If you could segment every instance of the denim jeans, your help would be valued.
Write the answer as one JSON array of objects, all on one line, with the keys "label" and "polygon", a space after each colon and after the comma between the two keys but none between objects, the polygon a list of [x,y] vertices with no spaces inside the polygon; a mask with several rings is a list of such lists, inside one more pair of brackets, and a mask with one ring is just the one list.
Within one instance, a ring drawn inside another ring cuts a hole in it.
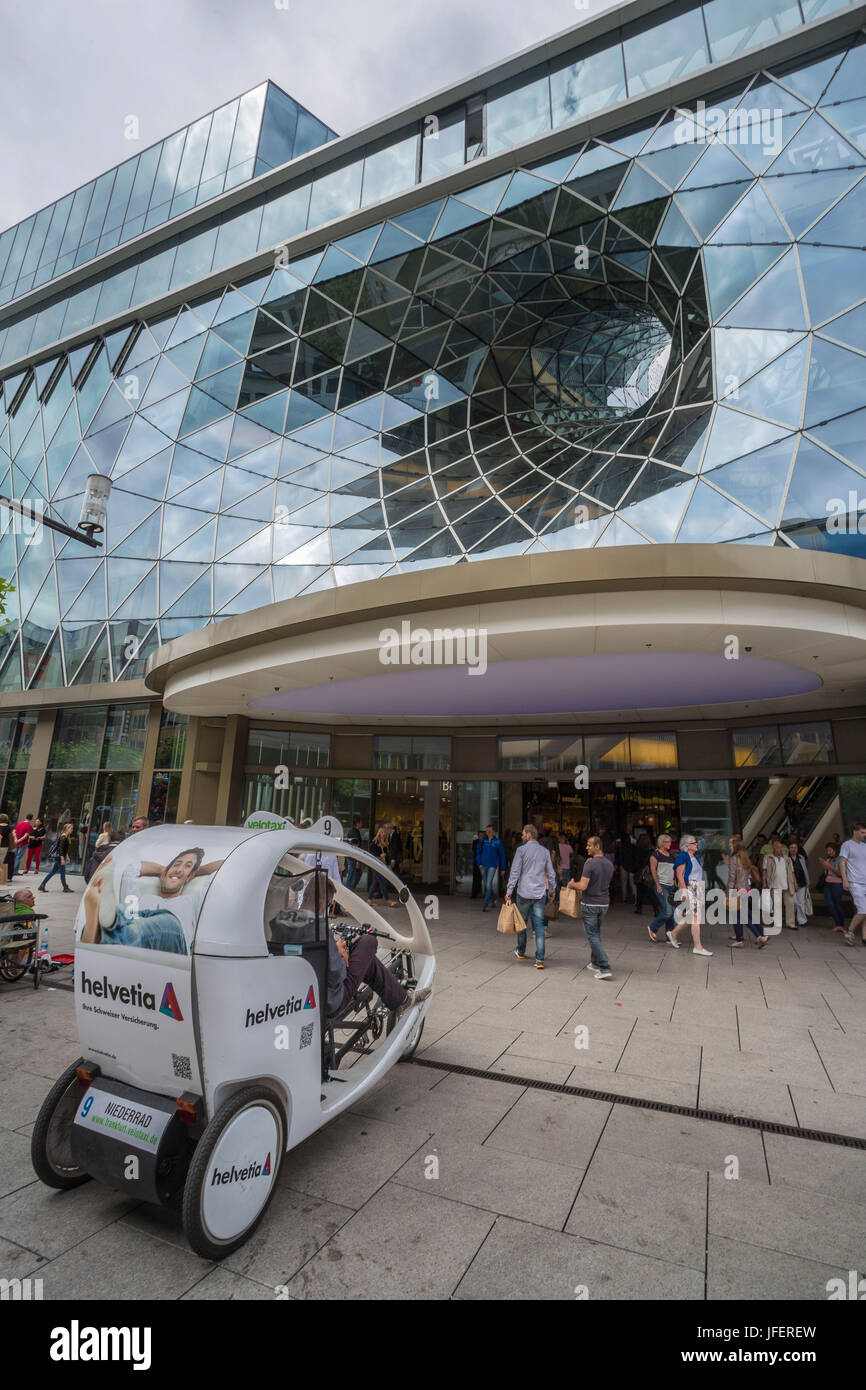
[{"label": "denim jeans", "polygon": [[[528,900],[517,896],[515,900],[519,912],[523,920],[531,924],[535,934],[535,954],[536,960],[544,960],[545,952],[545,931],[546,925],[544,913],[545,898],[534,900]],[[525,955],[527,942],[527,932],[523,931],[517,934],[517,949],[521,955]]]},{"label": "denim jeans", "polygon": [[188,951],[186,942],[181,925],[174,913],[166,909],[142,909],[133,914],[119,907],[113,929],[102,931],[102,944],[120,944],[187,955]]},{"label": "denim jeans", "polygon": [[14,874],[21,874],[21,865],[27,850],[26,844],[22,846],[16,847],[14,853]]},{"label": "denim jeans", "polygon": [[836,926],[845,926],[845,920],[842,903],[842,893],[843,887],[842,883],[831,883],[825,881],[824,890],[825,902]]},{"label": "denim jeans", "polygon": [[[670,929],[669,924],[673,922],[674,915],[673,886],[663,885],[659,886],[661,895],[659,912],[649,925],[649,929],[654,935],[663,924],[666,934]],[[657,893],[657,902],[659,900]]]},{"label": "denim jeans", "polygon": [[67,886],[65,872],[65,864],[59,857],[54,861],[50,870],[43,879],[39,886],[40,889],[44,889],[46,884],[56,873],[60,874],[62,886],[65,890]]},{"label": "denim jeans", "polygon": [[604,918],[608,910],[607,906],[581,903],[581,917],[586,937],[591,949],[591,962],[593,966],[601,970],[606,971],[610,969],[609,963],[601,942],[601,929]]},{"label": "denim jeans", "polygon": [[487,907],[491,902],[495,902],[497,893],[499,869],[497,865],[481,867],[481,872],[484,889],[484,895],[483,906]]},{"label": "denim jeans", "polygon": [[350,891],[354,890],[360,880],[362,869],[362,865],[356,860],[352,860],[346,872],[345,885]]}]

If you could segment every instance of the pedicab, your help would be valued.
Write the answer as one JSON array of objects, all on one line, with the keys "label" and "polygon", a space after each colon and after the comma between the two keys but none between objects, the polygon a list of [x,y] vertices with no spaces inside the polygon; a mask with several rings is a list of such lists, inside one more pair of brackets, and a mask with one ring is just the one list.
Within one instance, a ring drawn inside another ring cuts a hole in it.
[{"label": "pedicab", "polygon": [[12,894],[6,894],[0,900],[0,978],[8,982],[18,982],[32,967],[34,988],[39,988],[42,965],[39,949],[39,923],[47,919],[47,914],[28,909],[16,908]]},{"label": "pedicab", "polygon": [[[138,1199],[178,1209],[191,1247],[204,1258],[219,1260],[242,1245],[266,1212],[286,1153],[347,1109],[418,1047],[430,998],[390,1011],[366,984],[335,1016],[328,1013],[329,932],[337,930],[350,940],[366,930],[377,934],[378,960],[410,990],[432,989],[436,963],[425,918],[406,888],[381,860],[343,841],[339,822],[327,816],[310,828],[162,826],[128,837],[103,861],[83,897],[76,920],[75,1001],[80,1057],[61,1074],[42,1106],[32,1137],[31,1158],[38,1177],[52,1188],[71,1189],[93,1178]],[[332,855],[357,860],[388,882],[409,918],[380,912],[335,880]],[[330,895],[347,915],[336,922],[327,914]]]}]

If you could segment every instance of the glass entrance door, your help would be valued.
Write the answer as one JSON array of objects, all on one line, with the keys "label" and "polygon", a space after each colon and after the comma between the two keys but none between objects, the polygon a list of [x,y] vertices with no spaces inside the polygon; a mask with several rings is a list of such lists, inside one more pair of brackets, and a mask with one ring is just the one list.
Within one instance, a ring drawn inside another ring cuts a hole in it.
[{"label": "glass entrance door", "polygon": [[395,825],[401,836],[403,855],[400,875],[407,884],[449,887],[451,868],[451,784],[432,781],[424,778],[389,778],[375,780],[373,834],[385,821]]}]

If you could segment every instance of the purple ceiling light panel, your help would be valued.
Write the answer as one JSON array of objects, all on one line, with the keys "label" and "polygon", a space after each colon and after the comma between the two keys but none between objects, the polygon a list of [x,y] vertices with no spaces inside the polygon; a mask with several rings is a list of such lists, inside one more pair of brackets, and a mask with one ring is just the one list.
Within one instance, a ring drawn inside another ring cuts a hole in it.
[{"label": "purple ceiling light panel", "polygon": [[817,674],[775,661],[752,657],[731,661],[717,654],[643,653],[555,657],[503,662],[488,666],[484,674],[470,674],[470,666],[404,666],[374,675],[278,692],[251,703],[253,709],[334,715],[443,717],[448,716],[552,715],[574,712],[607,712],[638,708],[645,710],[758,701],[807,694],[822,685]]}]

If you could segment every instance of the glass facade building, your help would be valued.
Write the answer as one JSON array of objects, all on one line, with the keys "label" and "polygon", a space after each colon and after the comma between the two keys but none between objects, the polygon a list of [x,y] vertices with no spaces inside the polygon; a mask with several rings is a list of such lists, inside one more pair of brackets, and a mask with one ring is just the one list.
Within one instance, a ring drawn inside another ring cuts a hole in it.
[{"label": "glass facade building", "polygon": [[[165,642],[277,602],[459,564],[610,547],[717,543],[829,552],[864,558],[866,382],[866,43],[839,0],[687,0],[635,15],[624,5],[554,45],[554,56],[525,55],[419,109],[343,140],[268,81],[0,235],[0,495],[34,502],[75,526],[88,474],[103,473],[113,482],[103,554],[19,523],[3,508],[0,573],[12,579],[11,620],[0,637],[0,695],[58,691],[57,706],[102,686],[142,681],[149,657]],[[679,766],[676,733],[579,733],[505,739],[488,771],[561,773],[578,748],[594,771],[665,775]],[[66,724],[48,771],[52,799],[127,808],[137,744],[127,736],[122,757],[108,734],[116,688],[101,708],[101,753]],[[244,806],[323,806],[328,758],[311,736],[258,728],[259,750],[248,750]],[[832,741],[806,723],[801,730],[744,728],[729,755],[730,768],[810,761],[809,748],[832,760]],[[329,753],[341,805],[368,805],[375,771],[431,767],[422,735],[382,735],[357,780]],[[147,764],[153,816],[176,814],[184,755],[207,764],[169,724]],[[274,791],[267,767],[284,760],[308,768],[312,794]],[[474,780],[471,805],[500,805],[499,782]],[[839,500],[839,526],[828,526],[828,497]]]}]

